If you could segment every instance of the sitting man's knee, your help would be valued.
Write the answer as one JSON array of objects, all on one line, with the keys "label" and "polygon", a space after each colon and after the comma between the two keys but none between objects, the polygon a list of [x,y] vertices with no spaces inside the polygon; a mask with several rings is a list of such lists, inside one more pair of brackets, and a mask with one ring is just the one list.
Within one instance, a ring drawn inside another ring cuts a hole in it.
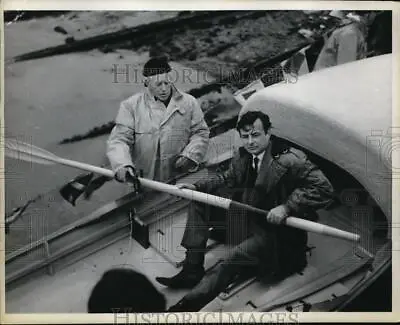
[{"label": "sitting man's knee", "polygon": [[249,265],[256,265],[260,262],[259,259],[250,252],[245,249],[247,248],[240,245],[237,245],[229,251],[224,260],[224,265],[231,265],[229,264],[246,266]]}]

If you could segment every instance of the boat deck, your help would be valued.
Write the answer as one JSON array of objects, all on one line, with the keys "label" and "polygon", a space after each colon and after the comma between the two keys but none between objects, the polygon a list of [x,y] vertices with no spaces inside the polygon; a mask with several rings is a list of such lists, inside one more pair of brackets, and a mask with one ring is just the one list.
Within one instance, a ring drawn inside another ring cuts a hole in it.
[{"label": "boat deck", "polygon": [[[155,280],[155,276],[170,276],[176,274],[184,257],[184,250],[180,245],[187,215],[188,201],[162,193],[150,192],[146,197],[135,204],[135,214],[132,216],[132,197],[109,203],[74,223],[54,237],[48,236],[25,254],[6,255],[6,309],[7,313],[57,313],[84,312],[91,289],[106,270],[116,266],[127,264],[146,275],[166,297],[168,306],[177,302],[188,290],[172,290],[159,285]],[[342,204],[328,210],[319,210],[319,222],[344,230],[360,234],[362,239],[359,244],[310,233],[308,245],[312,247],[307,268],[300,274],[296,274],[278,283],[273,283],[267,279],[251,279],[235,282],[202,310],[217,311],[275,310],[289,305],[294,309],[324,301],[346,294],[361,279],[369,273],[368,269],[378,248],[385,243],[385,239],[375,237],[373,231],[376,225],[374,210],[367,206],[354,206],[353,201],[346,205]],[[217,264],[229,248],[210,239],[210,249],[206,256],[206,270]],[[220,162],[228,159],[226,146],[231,147],[234,142],[219,137],[221,147],[217,142],[211,147],[213,159]],[[191,182],[207,177],[212,170],[203,169],[184,178],[180,182]],[[113,182],[108,182],[100,189],[106,194],[114,187]],[[77,227],[88,220],[95,220],[93,224]],[[336,178],[348,179],[347,175],[340,175],[335,172]],[[233,133],[228,132],[225,136],[232,140]],[[135,235],[136,240],[129,237],[132,231]],[[322,169],[329,174],[328,166]],[[129,213],[135,222],[130,223]]]},{"label": "boat deck", "polygon": [[[72,312],[85,312],[87,299],[92,287],[106,270],[113,267],[127,264],[146,275],[166,297],[168,305],[175,304],[188,290],[173,290],[159,285],[155,280],[155,276],[167,276],[176,274],[179,270],[179,263],[184,255],[184,250],[179,244],[184,228],[187,210],[183,204],[181,209],[176,210],[152,224],[150,231],[150,247],[146,249],[130,236],[130,227],[121,230],[121,239],[88,256],[60,269],[54,275],[42,274],[19,281],[18,285],[9,289],[6,296],[6,313],[22,313],[39,312],[43,313]],[[324,282],[329,276],[333,285],[321,293],[322,297],[329,296],[339,296],[349,291],[356,281],[365,274],[365,269],[349,282],[337,280],[346,269],[352,268],[356,271],[373,258],[364,248],[346,241],[309,233],[309,246],[313,247],[307,268],[300,274],[296,274],[279,283],[270,283],[261,279],[250,279],[231,288],[205,307],[204,310],[232,310],[236,311],[253,310],[296,291],[295,287],[302,290],[313,277],[318,276],[312,281],[315,286],[315,279],[322,276]],[[320,211],[320,222],[336,226],[349,231],[355,231],[349,208],[341,206],[331,211]],[[214,244],[206,256],[206,270],[214,266],[226,252],[226,246]],[[313,296],[309,303],[318,302],[318,297]],[[331,272],[337,267],[336,273]]]}]

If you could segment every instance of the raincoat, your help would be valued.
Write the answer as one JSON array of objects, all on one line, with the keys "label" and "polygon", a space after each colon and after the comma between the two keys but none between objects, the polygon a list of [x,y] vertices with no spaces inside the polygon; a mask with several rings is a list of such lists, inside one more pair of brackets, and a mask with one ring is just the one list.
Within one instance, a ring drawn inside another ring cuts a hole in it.
[{"label": "raincoat", "polygon": [[116,124],[112,131],[107,143],[107,154],[114,172],[125,165],[133,165],[138,171],[143,170],[143,177],[162,181],[166,181],[175,176],[177,172],[174,167],[174,163],[179,156],[185,156],[198,164],[203,162],[208,148],[209,138],[209,129],[204,119],[203,113],[196,99],[192,96],[172,87],[172,97],[167,107],[161,102],[155,99],[147,89],[142,93],[134,95],[122,102],[116,120]]},{"label": "raincoat", "polygon": [[367,49],[364,26],[360,23],[354,22],[343,26],[335,30],[325,43],[315,64],[314,71],[333,66],[365,58],[367,53]]}]

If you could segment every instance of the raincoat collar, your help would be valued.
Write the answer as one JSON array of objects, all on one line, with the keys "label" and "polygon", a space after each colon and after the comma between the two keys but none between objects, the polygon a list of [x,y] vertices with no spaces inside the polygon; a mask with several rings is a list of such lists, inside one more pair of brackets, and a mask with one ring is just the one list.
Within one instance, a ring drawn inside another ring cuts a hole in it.
[{"label": "raincoat collar", "polygon": [[[172,84],[172,93],[171,102],[172,100],[172,99],[177,100],[181,99],[183,96],[182,92],[175,87],[176,86]],[[147,100],[154,103],[159,101],[150,91],[147,87],[145,90],[145,96]]]},{"label": "raincoat collar", "polygon": [[[177,110],[182,115],[186,113],[186,108],[182,105],[183,103],[182,98],[183,100],[183,95],[181,91],[177,89],[173,84],[172,86],[172,96],[170,101],[166,109],[166,111],[163,119],[160,125],[161,126],[168,122],[168,121]],[[158,103],[159,101],[155,99],[155,98],[147,88],[145,91],[145,97],[146,101],[148,101],[150,108],[153,105]]]}]

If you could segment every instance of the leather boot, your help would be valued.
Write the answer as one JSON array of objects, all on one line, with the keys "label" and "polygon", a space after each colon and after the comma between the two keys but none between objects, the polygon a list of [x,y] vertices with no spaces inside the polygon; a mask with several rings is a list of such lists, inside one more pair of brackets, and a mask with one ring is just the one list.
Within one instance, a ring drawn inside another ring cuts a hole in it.
[{"label": "leather boot", "polygon": [[197,312],[201,310],[204,306],[203,304],[198,303],[182,298],[179,302],[172,306],[166,311],[169,312]]},{"label": "leather boot", "polygon": [[186,251],[186,257],[183,266],[182,270],[176,275],[170,278],[164,277],[156,277],[156,281],[163,285],[167,286],[171,288],[192,288],[200,282],[203,277],[205,273],[203,265],[204,263],[204,252],[200,251],[195,251],[191,250]]},{"label": "leather boot", "polygon": [[178,289],[183,288],[192,288],[198,284],[204,276],[205,272],[203,267],[193,268],[186,268],[184,267],[178,274],[170,278],[166,277],[156,277],[156,281],[165,286]]}]

